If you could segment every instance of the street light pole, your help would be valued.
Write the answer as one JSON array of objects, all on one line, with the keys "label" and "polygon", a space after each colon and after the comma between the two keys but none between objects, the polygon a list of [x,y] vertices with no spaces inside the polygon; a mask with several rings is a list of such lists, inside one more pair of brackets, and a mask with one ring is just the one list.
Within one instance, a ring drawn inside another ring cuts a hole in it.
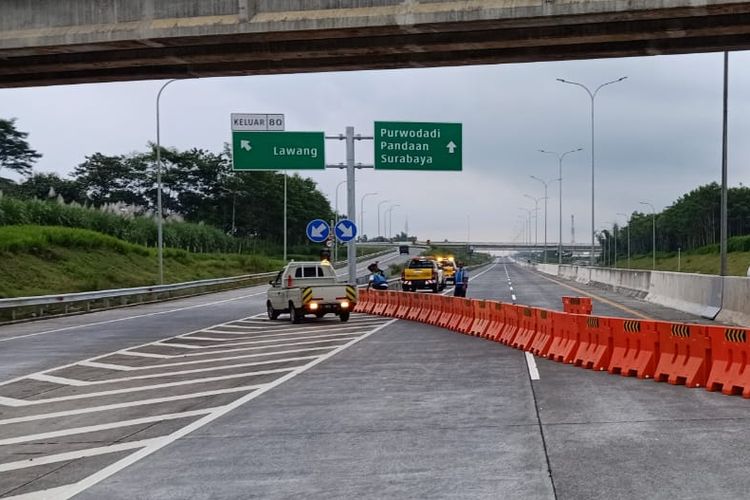
[{"label": "street light pole", "polygon": [[[536,180],[540,182],[544,185],[544,244],[544,263],[547,264],[547,212],[548,190],[548,183],[542,179],[533,175],[530,175],[531,178]],[[554,179],[550,181],[551,183]]]},{"label": "street light pole", "polygon": [[390,239],[392,231],[392,212],[394,208],[400,207],[400,204],[393,204],[386,210],[388,214],[388,238]]},{"label": "street light pole", "polygon": [[526,243],[530,248],[531,246],[531,209],[523,207],[518,207],[518,209],[527,212],[525,223],[525,233],[527,236],[525,244]]},{"label": "street light pole", "polygon": [[534,214],[535,214],[534,235],[534,245],[536,249],[538,242],[538,202],[544,198],[536,198],[524,193],[524,196],[534,201],[535,205]]},{"label": "street light pole", "polygon": [[652,211],[652,270],[655,270],[655,247],[656,243],[655,230],[655,218],[656,214],[654,205],[648,202],[640,202],[640,204],[647,205],[651,207]]},{"label": "street light pole", "polygon": [[[630,248],[630,223],[628,220],[627,225],[627,254],[628,268],[629,270],[631,265]],[[625,217],[628,217],[628,215],[624,213],[617,213],[617,215],[621,215]]]},{"label": "street light pole", "polygon": [[569,154],[582,151],[582,147],[574,150],[567,151],[561,154],[552,151],[548,151],[541,149],[537,151],[547,154],[552,154],[558,157],[559,175],[559,232],[558,255],[558,265],[562,265],[562,219],[563,215],[562,204],[562,183],[563,179],[562,174],[562,169],[563,159]]},{"label": "street light pole", "polygon": [[591,211],[591,266],[594,266],[595,228],[595,176],[594,178],[595,166],[595,98],[598,93],[603,87],[617,83],[625,80],[628,76],[624,76],[616,80],[610,81],[600,85],[594,92],[591,92],[588,87],[580,83],[558,78],[557,80],[563,83],[575,85],[584,89],[590,97],[591,103],[591,167],[592,189],[591,200],[592,198]]},{"label": "street light pole", "polygon": [[[335,195],[335,216],[334,226],[335,228],[339,221],[339,188],[347,183],[347,180],[341,180],[337,185]],[[333,257],[335,263],[338,259],[338,249],[339,243],[334,237],[333,244],[333,251]]]},{"label": "street light pole", "polygon": [[364,200],[369,196],[373,196],[378,194],[379,193],[372,192],[370,193],[366,193],[361,197],[360,208],[360,213],[359,232],[361,235],[365,235],[364,228]]},{"label": "street light pole", "polygon": [[162,93],[166,87],[177,80],[173,79],[163,84],[157,95],[156,104],[156,126],[157,152],[157,213],[157,234],[159,283],[164,284],[163,247],[163,218],[162,195],[162,172],[161,157],[160,134],[160,98]]},{"label": "street light pole", "polygon": [[377,206],[378,214],[378,237],[383,236],[381,232],[381,220],[380,215],[381,213],[380,208],[384,203],[388,203],[391,201],[389,200],[384,200],[380,202],[379,202]]}]

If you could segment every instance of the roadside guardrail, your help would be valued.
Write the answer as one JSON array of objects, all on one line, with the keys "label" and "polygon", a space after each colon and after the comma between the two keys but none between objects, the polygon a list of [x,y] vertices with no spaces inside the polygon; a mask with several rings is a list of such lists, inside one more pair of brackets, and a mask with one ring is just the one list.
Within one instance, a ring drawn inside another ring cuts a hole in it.
[{"label": "roadside guardrail", "polygon": [[[262,284],[278,273],[275,271],[269,272],[170,284],[58,294],[0,299],[0,324],[37,319],[44,317],[79,314],[95,311],[169,300]],[[393,247],[385,250],[364,256],[363,261],[393,252]],[[335,262],[335,267],[346,266],[346,261]]]}]

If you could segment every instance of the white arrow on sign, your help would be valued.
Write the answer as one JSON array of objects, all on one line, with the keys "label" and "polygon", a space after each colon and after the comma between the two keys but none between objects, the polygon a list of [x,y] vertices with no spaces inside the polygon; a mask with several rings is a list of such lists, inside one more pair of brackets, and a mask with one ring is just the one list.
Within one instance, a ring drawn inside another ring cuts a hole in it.
[{"label": "white arrow on sign", "polygon": [[345,238],[352,238],[353,236],[353,231],[352,227],[347,225],[342,224],[340,225],[339,226],[339,231],[341,232],[341,236]]},{"label": "white arrow on sign", "polygon": [[240,148],[244,150],[249,151],[253,148],[248,140],[241,140],[240,144]]},{"label": "white arrow on sign", "polygon": [[450,141],[447,145],[446,147],[448,148],[450,154],[452,154],[454,153],[457,146],[453,141]]},{"label": "white arrow on sign", "polygon": [[311,235],[315,238],[321,238],[325,232],[326,228],[326,224],[320,224],[316,227],[311,228]]}]

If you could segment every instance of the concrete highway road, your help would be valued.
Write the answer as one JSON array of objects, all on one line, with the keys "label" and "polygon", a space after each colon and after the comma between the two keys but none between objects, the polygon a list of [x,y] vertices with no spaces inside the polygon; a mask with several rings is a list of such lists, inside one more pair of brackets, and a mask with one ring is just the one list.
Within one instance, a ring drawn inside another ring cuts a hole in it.
[{"label": "concrete highway road", "polygon": [[[750,484],[745,465],[750,459],[750,439],[743,432],[748,423],[748,401],[741,398],[601,373],[534,358],[507,346],[417,323],[356,314],[346,324],[331,316],[297,325],[263,318],[265,286],[158,304],[0,328],[0,496],[26,498],[283,498],[746,498]],[[468,296],[501,300],[561,309],[560,295],[580,294],[570,286],[595,295],[594,313],[663,319],[689,319],[681,313],[544,276],[503,258],[493,265],[474,272]]]}]

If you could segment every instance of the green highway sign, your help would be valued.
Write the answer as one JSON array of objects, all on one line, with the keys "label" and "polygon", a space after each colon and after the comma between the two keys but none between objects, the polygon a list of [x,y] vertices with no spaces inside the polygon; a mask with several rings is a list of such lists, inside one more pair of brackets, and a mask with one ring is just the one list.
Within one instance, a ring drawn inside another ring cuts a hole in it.
[{"label": "green highway sign", "polygon": [[374,143],[375,169],[384,170],[417,170],[462,171],[462,124],[456,123],[395,122],[374,122]]},{"label": "green highway sign", "polygon": [[232,149],[233,165],[233,170],[296,170],[321,169],[325,168],[324,132],[261,132],[233,131]]}]

